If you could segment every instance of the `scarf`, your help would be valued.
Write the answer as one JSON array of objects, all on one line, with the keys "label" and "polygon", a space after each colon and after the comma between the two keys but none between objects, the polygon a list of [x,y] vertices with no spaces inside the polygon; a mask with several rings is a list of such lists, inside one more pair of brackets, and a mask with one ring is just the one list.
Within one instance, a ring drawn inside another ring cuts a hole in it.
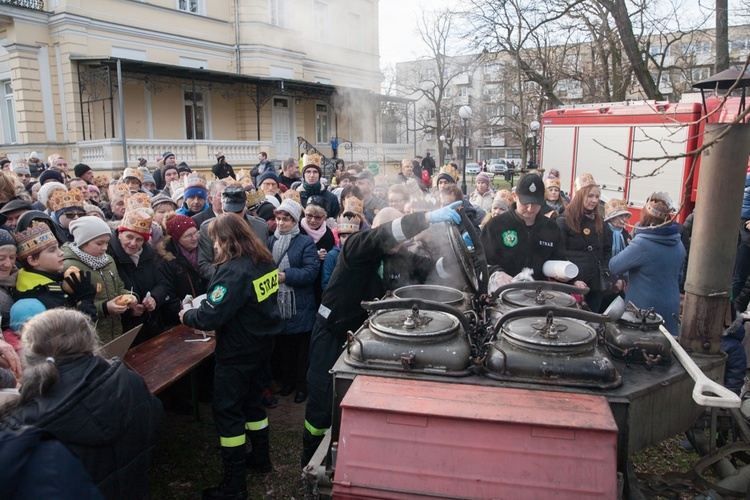
[{"label": "scarf", "polygon": [[302,185],[305,190],[308,191],[309,195],[314,195],[319,194],[322,190],[321,184],[320,181],[319,181],[314,184],[309,184],[305,181],[303,181]]},{"label": "scarf", "polygon": [[584,216],[590,220],[595,220],[596,216],[596,212],[594,211],[590,212],[584,212]]},{"label": "scarf", "polygon": [[307,222],[307,219],[302,219],[301,224],[302,227],[305,231],[314,241],[317,244],[320,239],[325,235],[327,227],[325,223],[321,224],[321,226],[317,229],[312,229]]},{"label": "scarf", "polygon": [[134,254],[129,256],[132,261],[135,265],[137,267],[139,263],[140,256],[141,256],[143,252],[143,247]]},{"label": "scarf", "polygon": [[[273,258],[278,268],[282,272],[291,267],[287,253],[290,246],[295,237],[300,234],[300,229],[298,225],[294,225],[293,228],[286,233],[281,233],[278,228],[274,233],[276,240],[273,246],[272,251]],[[277,295],[277,302],[279,307],[279,311],[283,319],[291,319],[296,313],[296,303],[294,289],[286,285],[286,283],[279,283],[279,287]]]},{"label": "scarf", "polygon": [[198,250],[197,246],[193,251],[189,251],[184,248],[175,241],[175,244],[181,253],[187,260],[193,269],[197,271],[198,267]]},{"label": "scarf", "polygon": [[110,256],[106,252],[100,257],[95,257],[82,250],[74,243],[70,243],[69,247],[74,254],[87,266],[95,270],[100,270],[109,264],[111,260]]},{"label": "scarf", "polygon": [[625,247],[625,243],[622,228],[615,228],[612,224],[608,222],[607,224],[612,232],[613,237],[612,246],[612,256],[619,254]]}]

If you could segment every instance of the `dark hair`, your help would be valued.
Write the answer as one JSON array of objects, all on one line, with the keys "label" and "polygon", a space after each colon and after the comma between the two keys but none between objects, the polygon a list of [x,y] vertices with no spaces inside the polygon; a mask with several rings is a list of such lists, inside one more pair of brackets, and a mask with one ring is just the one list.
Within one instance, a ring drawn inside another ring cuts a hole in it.
[{"label": "dark hair", "polygon": [[463,201],[463,193],[459,187],[455,184],[451,184],[445,185],[440,189],[440,195],[446,194],[452,197],[454,201]]},{"label": "dark hair", "polygon": [[645,206],[641,209],[640,224],[641,227],[654,227],[658,226],[667,225],[671,223],[671,217],[663,218],[657,217],[652,215],[647,211]]},{"label": "dark hair", "polygon": [[208,230],[209,235],[217,244],[217,250],[213,264],[220,265],[243,256],[249,256],[254,264],[274,262],[271,252],[250,229],[246,221],[238,214],[225,212],[211,221]]},{"label": "dark hair", "polygon": [[[583,205],[588,195],[594,188],[599,189],[596,184],[590,184],[577,191],[565,210],[566,220],[569,228],[575,233],[581,233],[582,229],[582,223],[585,211]],[[598,206],[594,209],[595,219],[596,234],[601,234],[603,230],[603,219]]]}]

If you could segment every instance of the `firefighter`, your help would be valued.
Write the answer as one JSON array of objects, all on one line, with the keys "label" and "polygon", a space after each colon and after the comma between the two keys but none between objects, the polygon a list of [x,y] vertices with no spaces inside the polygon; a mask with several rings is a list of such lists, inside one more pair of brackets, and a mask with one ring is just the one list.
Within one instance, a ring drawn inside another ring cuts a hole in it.
[{"label": "firefighter", "polygon": [[[220,438],[221,453],[225,469],[224,480],[217,486],[203,490],[202,499],[247,498],[246,466],[264,473],[273,471],[269,453],[268,420],[261,402],[263,394],[261,373],[269,361],[273,350],[273,336],[282,332],[283,326],[277,303],[278,270],[266,245],[258,239],[239,215],[226,212],[210,222],[209,234],[217,249],[214,262],[217,268],[208,287],[207,297],[198,308],[180,312],[180,320],[186,325],[203,330],[215,330],[216,336],[214,385],[212,408],[214,421]],[[246,436],[251,442],[251,453],[245,454]]]},{"label": "firefighter", "polygon": [[[366,321],[367,313],[359,304],[364,300],[372,300],[383,296],[387,285],[383,280],[409,271],[393,269],[389,264],[391,257],[399,254],[401,243],[417,235],[433,223],[446,222],[460,223],[460,217],[455,208],[461,205],[460,201],[428,213],[422,212],[401,216],[400,212],[389,207],[382,210],[376,217],[377,226],[370,230],[352,234],[343,247],[327,288],[323,295],[312,334],[310,350],[310,364],[307,377],[308,394],[303,435],[302,467],[306,466],[331,424],[333,395],[332,378],[329,372],[342,351],[347,331],[355,331]],[[435,266],[441,278],[450,275],[442,267],[443,259],[439,259]]]}]

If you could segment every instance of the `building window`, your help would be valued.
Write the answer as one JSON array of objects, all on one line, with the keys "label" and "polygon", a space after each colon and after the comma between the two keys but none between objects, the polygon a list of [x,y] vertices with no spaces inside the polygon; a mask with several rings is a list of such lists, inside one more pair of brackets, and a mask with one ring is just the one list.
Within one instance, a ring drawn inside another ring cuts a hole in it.
[{"label": "building window", "polygon": [[323,144],[329,142],[329,117],[327,105],[322,103],[316,103],[316,114],[315,118],[316,128],[316,142],[319,144]]},{"label": "building window", "polygon": [[[184,104],[185,116],[186,138],[189,140],[201,140],[205,139],[205,115],[203,93],[199,92],[194,93],[190,92],[184,92]],[[193,107],[193,96],[195,102]]]},{"label": "building window", "polygon": [[451,88],[449,87],[445,87],[443,91],[443,97],[446,98],[451,98],[453,93]]},{"label": "building window", "polygon": [[427,118],[430,119],[435,119],[436,117],[436,113],[434,109],[428,109],[427,112]]},{"label": "building window", "polygon": [[316,41],[324,42],[328,42],[328,22],[329,17],[328,12],[328,5],[327,3],[315,0],[313,4],[314,26],[314,35]]},{"label": "building window", "polygon": [[7,144],[17,143],[17,128],[15,106],[13,94],[12,85],[10,81],[4,81],[2,85],[4,100],[4,104],[0,112],[2,122],[3,142]]},{"label": "building window", "polygon": [[459,87],[458,94],[459,97],[469,97],[470,92],[468,86],[462,86],[464,87]]},{"label": "building window", "polygon": [[204,0],[178,0],[177,4],[177,8],[182,11],[198,14],[204,14]]},{"label": "building window", "polygon": [[280,27],[286,27],[286,0],[269,0],[270,16],[270,24]]}]

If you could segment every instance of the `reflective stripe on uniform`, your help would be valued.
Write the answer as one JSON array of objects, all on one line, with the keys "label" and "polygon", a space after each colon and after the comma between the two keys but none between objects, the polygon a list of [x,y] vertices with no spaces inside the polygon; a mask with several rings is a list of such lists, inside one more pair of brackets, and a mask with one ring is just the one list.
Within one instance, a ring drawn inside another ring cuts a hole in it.
[{"label": "reflective stripe on uniform", "polygon": [[261,430],[267,427],[268,427],[268,418],[262,419],[264,420],[253,422],[246,422],[245,425],[245,429],[249,431],[256,431]]},{"label": "reflective stripe on uniform", "polygon": [[315,427],[306,420],[305,421],[305,427],[306,429],[311,435],[316,436],[321,436],[325,435],[325,434],[328,429],[329,428],[319,429]]},{"label": "reflective stripe on uniform", "polygon": [[243,446],[246,442],[246,437],[244,433],[242,435],[230,437],[220,437],[220,445],[223,447],[234,447]]}]

